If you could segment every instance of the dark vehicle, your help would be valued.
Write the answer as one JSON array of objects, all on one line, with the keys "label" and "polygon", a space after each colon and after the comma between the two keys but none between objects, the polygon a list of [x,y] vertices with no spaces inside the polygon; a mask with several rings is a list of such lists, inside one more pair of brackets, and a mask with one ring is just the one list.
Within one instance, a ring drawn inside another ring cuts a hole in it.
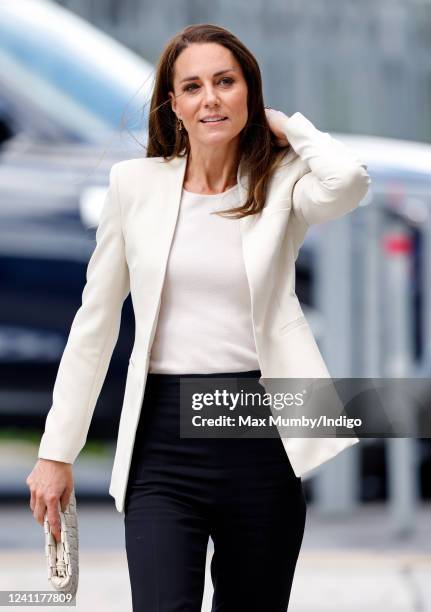
[{"label": "dark vehicle", "polygon": [[[152,70],[151,65],[83,20],[55,4],[41,0],[0,2],[0,268],[1,290],[0,315],[0,426],[42,427],[52,400],[52,390],[59,362],[73,318],[80,304],[88,260],[94,248],[97,219],[107,189],[110,167],[118,160],[144,155],[140,144],[145,144],[145,105],[149,102]],[[89,435],[113,436],[118,422],[129,350],[134,334],[133,311],[129,297],[124,306],[122,331]]]}]

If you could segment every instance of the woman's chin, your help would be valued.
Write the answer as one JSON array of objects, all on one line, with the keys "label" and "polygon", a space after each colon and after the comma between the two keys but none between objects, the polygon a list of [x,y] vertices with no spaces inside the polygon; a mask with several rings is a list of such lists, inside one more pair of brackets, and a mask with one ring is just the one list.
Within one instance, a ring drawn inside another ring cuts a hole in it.
[{"label": "woman's chin", "polygon": [[[229,144],[235,137],[235,135],[217,134],[214,133],[203,138],[202,137],[194,139],[195,142],[202,146],[225,146]],[[193,139],[191,139],[192,143],[193,143]]]}]

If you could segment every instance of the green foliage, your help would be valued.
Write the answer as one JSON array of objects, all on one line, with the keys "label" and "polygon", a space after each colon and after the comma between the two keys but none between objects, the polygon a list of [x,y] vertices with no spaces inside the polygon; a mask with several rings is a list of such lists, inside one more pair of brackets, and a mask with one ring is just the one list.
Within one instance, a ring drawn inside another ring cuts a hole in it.
[{"label": "green foliage", "polygon": [[[40,443],[41,437],[43,432],[39,430],[29,429],[25,429],[14,427],[10,427],[0,429],[0,446],[4,443],[10,444],[14,442],[21,444],[26,443],[30,446],[38,447]],[[91,440],[91,439],[86,442],[85,446],[79,456],[88,456],[103,457],[108,455],[109,450],[109,446],[105,441]]]}]

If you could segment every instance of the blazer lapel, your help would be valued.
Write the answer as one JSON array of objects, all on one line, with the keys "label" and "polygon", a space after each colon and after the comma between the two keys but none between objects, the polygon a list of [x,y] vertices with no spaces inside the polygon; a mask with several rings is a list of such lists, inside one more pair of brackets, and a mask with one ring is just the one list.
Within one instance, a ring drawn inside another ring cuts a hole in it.
[{"label": "blazer lapel", "polygon": [[141,244],[141,248],[148,250],[143,259],[156,262],[151,267],[152,275],[145,275],[145,286],[151,294],[157,296],[157,300],[150,300],[153,307],[152,311],[147,310],[147,316],[152,323],[147,350],[147,358],[149,356],[157,325],[159,311],[169,255],[179,214],[180,204],[186,166],[187,157],[177,157],[167,163],[167,172],[165,167],[158,177],[163,188],[163,196],[157,195],[154,201],[155,208],[151,216],[150,231],[146,244]]}]

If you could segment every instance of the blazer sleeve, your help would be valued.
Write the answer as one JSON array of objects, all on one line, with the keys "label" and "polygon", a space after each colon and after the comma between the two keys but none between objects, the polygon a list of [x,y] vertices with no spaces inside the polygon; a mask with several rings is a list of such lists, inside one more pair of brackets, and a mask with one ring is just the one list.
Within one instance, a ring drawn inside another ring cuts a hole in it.
[{"label": "blazer sleeve", "polygon": [[129,273],[125,255],[125,247],[122,229],[117,173],[119,164],[115,163],[111,168],[109,184],[96,234],[96,245],[87,267],[85,284],[82,295],[82,303],[76,313],[71,326],[67,342],[61,358],[53,390],[53,402],[46,418],[45,429],[39,446],[38,457],[69,463],[73,463],[85,444],[93,412],[105,378],[113,351],[118,339],[123,304],[130,291]]},{"label": "blazer sleeve", "polygon": [[320,131],[304,116],[299,111],[284,120],[284,133],[295,151],[302,160],[306,162],[309,169],[294,183],[292,198],[292,205],[294,213],[298,216],[308,225],[323,222],[340,217],[354,209],[366,195],[371,181],[366,165],[359,159],[351,149],[328,133]]}]

